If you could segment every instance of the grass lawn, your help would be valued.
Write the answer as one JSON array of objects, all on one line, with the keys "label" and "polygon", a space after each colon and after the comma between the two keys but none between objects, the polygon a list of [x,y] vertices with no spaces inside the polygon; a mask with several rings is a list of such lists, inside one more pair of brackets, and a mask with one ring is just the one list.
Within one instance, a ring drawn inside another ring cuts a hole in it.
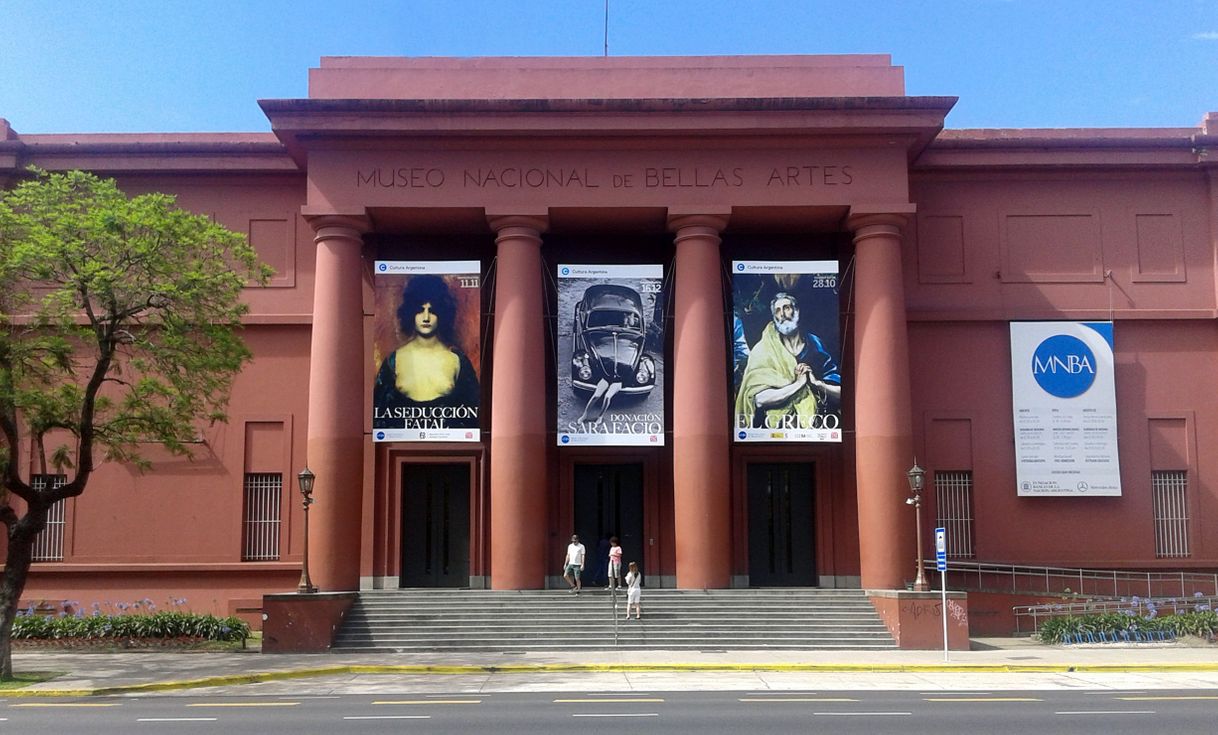
[{"label": "grass lawn", "polygon": [[20,689],[32,684],[40,683],[54,679],[63,675],[66,672],[56,671],[43,671],[39,672],[16,672],[13,679],[6,681],[0,680],[0,690],[11,690]]}]

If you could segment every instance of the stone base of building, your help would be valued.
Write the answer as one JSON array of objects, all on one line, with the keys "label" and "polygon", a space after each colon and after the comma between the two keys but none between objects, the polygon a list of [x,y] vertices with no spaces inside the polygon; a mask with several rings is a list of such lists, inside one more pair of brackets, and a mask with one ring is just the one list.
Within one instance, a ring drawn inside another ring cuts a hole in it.
[{"label": "stone base of building", "polygon": [[288,593],[265,595],[263,599],[263,653],[316,653],[330,650],[342,621],[358,597],[358,593],[351,592],[333,593]]},{"label": "stone base of building", "polygon": [[[931,650],[944,648],[943,622],[944,610],[942,594],[937,591],[920,592],[893,590],[867,590],[867,595],[900,648],[914,650]],[[949,591],[946,596],[948,650],[969,650],[968,593]]]}]

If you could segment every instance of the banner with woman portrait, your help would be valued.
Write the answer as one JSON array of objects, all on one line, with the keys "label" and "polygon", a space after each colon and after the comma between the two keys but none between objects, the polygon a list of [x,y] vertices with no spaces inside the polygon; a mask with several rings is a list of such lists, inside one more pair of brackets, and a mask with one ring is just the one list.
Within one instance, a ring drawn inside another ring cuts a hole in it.
[{"label": "banner with woman portrait", "polygon": [[557,269],[558,297],[558,360],[557,439],[560,446],[591,445],[664,445],[664,329],[663,268],[659,265],[559,265]]},{"label": "banner with woman portrait", "polygon": [[732,267],[733,313],[733,433],[736,442],[842,442],[838,267],[836,261],[734,261]]},{"label": "banner with woman portrait", "polygon": [[374,441],[480,441],[480,265],[478,261],[375,261],[374,268],[375,315],[372,359],[377,370],[373,388],[373,420],[372,433]]}]

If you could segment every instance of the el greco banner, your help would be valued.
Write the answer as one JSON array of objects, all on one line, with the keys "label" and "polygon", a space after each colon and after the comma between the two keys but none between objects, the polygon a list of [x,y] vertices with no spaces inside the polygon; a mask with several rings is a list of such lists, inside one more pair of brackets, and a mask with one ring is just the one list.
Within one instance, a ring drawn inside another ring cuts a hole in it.
[{"label": "el greco banner", "polygon": [[836,261],[733,261],[732,266],[733,318],[732,354],[734,389],[734,437],[737,442],[842,442],[838,275]]},{"label": "el greco banner", "polygon": [[373,359],[377,369],[373,393],[373,441],[479,441],[480,365],[480,264],[476,261],[440,261],[434,262],[376,261],[374,267],[375,310]]},{"label": "el greco banner", "polygon": [[558,400],[557,438],[560,446],[593,445],[664,445],[663,271],[661,265],[559,265],[557,269],[558,297]]},{"label": "el greco banner", "polygon": [[1119,468],[1114,369],[1113,322],[1014,322],[1010,324],[1013,410],[1018,496],[1118,496],[1122,494]]}]

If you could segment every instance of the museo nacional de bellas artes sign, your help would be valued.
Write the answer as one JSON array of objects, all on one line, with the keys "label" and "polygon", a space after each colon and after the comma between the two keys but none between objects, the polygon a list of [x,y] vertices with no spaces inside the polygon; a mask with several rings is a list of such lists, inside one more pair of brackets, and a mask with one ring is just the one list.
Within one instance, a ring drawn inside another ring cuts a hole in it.
[{"label": "museo nacional de bellas artes sign", "polygon": [[559,446],[598,445],[664,445],[664,326],[663,269],[661,265],[580,265],[560,264],[557,268],[558,298],[558,329],[557,352],[558,401],[557,438]]},{"label": "museo nacional de bellas artes sign", "polygon": [[732,266],[732,295],[733,436],[736,442],[842,442],[838,264],[834,261],[733,261]]},{"label": "museo nacional de bellas artes sign", "polygon": [[373,420],[372,433],[374,441],[479,441],[480,373],[480,269],[478,261],[375,261],[374,268],[375,313],[373,347],[373,359],[377,370],[373,390]]}]

